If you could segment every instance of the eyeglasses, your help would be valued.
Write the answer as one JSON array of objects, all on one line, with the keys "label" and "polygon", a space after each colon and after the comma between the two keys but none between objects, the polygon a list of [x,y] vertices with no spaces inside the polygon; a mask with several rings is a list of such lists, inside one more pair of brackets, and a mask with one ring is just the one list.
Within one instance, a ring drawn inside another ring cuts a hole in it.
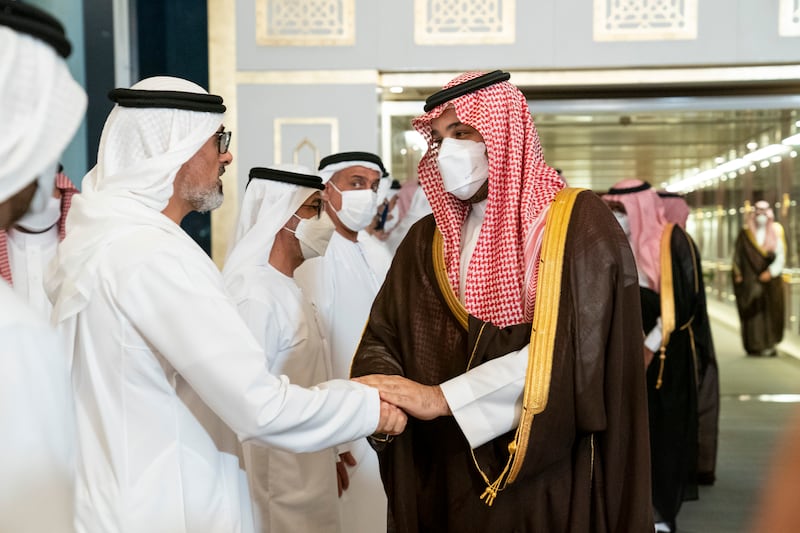
[{"label": "eyeglasses", "polygon": [[220,132],[217,132],[218,151],[220,155],[227,153],[229,148],[232,132],[230,131],[224,131]]},{"label": "eyeglasses", "polygon": [[320,202],[316,204],[302,204],[301,207],[309,208],[310,209],[314,209],[316,212],[316,217],[318,220],[321,216],[321,215],[323,208],[323,202]]}]

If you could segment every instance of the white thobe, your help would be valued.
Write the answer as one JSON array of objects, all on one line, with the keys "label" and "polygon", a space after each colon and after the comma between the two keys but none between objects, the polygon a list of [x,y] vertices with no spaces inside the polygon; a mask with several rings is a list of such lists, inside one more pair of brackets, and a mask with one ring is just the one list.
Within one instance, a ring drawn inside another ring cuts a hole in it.
[{"label": "white thobe", "polygon": [[[336,454],[332,448],[312,453],[298,454],[266,448],[255,443],[245,443],[244,457],[253,503],[257,530],[266,533],[279,533],[297,531],[307,533],[338,532]],[[247,294],[231,294],[239,311],[252,332],[263,345],[267,366],[272,374],[288,376],[291,382],[303,386],[311,386],[331,378],[330,358],[314,310],[293,279],[268,265],[252,269],[243,283]]]},{"label": "white thobe", "polygon": [[0,441],[0,531],[19,533],[60,533],[73,531],[74,478],[74,417],[67,365],[56,334],[39,315],[19,298],[6,283],[0,280],[0,426],[4,429]]},{"label": "white thobe", "polygon": [[429,215],[432,211],[431,207],[422,187],[418,187],[413,196],[408,210],[403,218],[399,220],[389,234],[385,242],[392,255],[394,254],[413,224],[425,216]]},{"label": "white thobe", "polygon": [[239,469],[237,457],[220,452],[206,431],[174,390],[180,375],[200,397],[243,441],[257,439],[273,446],[298,452],[314,451],[371,434],[377,426],[380,406],[376,391],[352,382],[331,381],[309,390],[290,385],[287,377],[276,377],[266,371],[263,349],[248,329],[223,286],[222,277],[215,265],[177,225],[143,226],[117,236],[113,242],[96,251],[97,271],[93,293],[84,309],[62,322],[71,352],[79,448],[76,521],[77,531],[89,533],[136,532],[167,533],[252,531],[251,505],[244,473]]},{"label": "white thobe", "polygon": [[[365,327],[373,301],[387,271],[376,271],[371,267],[360,243],[347,240],[338,233],[334,233],[324,256],[306,262],[296,271],[295,276],[305,293],[318,309],[325,333],[331,348],[333,377],[349,378],[352,359]],[[339,500],[341,531],[349,533],[373,533],[386,530],[387,502],[380,476],[377,455],[364,438],[339,447],[338,453],[350,452],[358,464],[354,467],[348,467],[350,485]]]},{"label": "white thobe", "polygon": [[[475,448],[513,429],[518,425],[528,360],[528,344],[522,349],[484,363],[465,373],[441,384],[441,389],[457,423],[467,439],[471,447]],[[474,205],[462,227],[459,279],[465,280],[467,268],[475,249],[485,213],[486,200]],[[464,302],[464,282],[460,281],[459,298]]]},{"label": "white thobe", "polygon": [[12,275],[14,291],[43,317],[48,322],[52,311],[52,306],[44,289],[44,278],[47,272],[51,261],[55,258],[58,244],[58,226],[56,225],[41,233],[28,233],[12,228],[7,231],[7,239],[8,257]]}]

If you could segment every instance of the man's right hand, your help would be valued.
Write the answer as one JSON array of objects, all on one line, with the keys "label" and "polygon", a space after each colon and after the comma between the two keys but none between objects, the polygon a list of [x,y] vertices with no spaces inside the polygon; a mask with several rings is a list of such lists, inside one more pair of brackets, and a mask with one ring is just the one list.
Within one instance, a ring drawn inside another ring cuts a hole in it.
[{"label": "man's right hand", "polygon": [[442,416],[447,416],[452,414],[440,387],[436,386],[423,385],[403,377],[395,375],[388,375],[375,374],[350,379],[379,389],[382,400],[387,401],[402,408],[406,413],[420,420],[430,420]]}]

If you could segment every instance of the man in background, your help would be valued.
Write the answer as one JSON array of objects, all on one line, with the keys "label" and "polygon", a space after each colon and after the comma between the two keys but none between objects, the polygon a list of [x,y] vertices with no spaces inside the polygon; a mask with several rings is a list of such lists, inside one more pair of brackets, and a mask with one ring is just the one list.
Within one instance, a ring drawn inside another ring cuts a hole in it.
[{"label": "man in background", "polygon": [[[330,355],[314,309],[294,280],[294,272],[305,260],[322,255],[334,231],[334,226],[324,209],[321,191],[325,188],[319,177],[300,165],[282,165],[275,168],[252,168],[242,202],[234,240],[223,271],[226,286],[239,312],[253,334],[264,347],[265,362],[271,374],[287,376],[294,384],[309,387],[332,378]],[[300,454],[265,447],[249,442],[244,444],[244,459],[253,502],[257,530],[266,533],[297,531],[312,533],[339,533],[336,455],[332,448]]]},{"label": "man in background", "polygon": [[[383,258],[371,257],[358,234],[373,223],[377,212],[379,188],[386,171],[382,161],[377,155],[366,152],[343,152],[322,158],[319,167],[320,177],[326,185],[327,211],[334,223],[336,230],[323,257],[312,259],[298,269],[298,282],[319,311],[331,351],[333,377],[348,379],[353,356],[368,318],[373,301],[388,269],[390,258],[387,252]],[[339,446],[340,496],[339,503],[342,532],[365,533],[386,530],[386,500],[379,476],[377,457],[364,438]]]},{"label": "man in background", "polygon": [[65,237],[65,223],[73,195],[78,191],[60,166],[55,179],[55,188],[43,211],[39,213],[27,213],[8,230],[0,230],[0,274],[19,296],[37,310],[49,322],[52,306],[44,290],[44,284],[51,262],[55,258],[57,245]]},{"label": "man in background", "polygon": [[[0,280],[0,425],[3,429],[0,448],[0,531],[17,533],[72,532],[74,512],[74,416],[67,363],[57,337],[41,314],[27,303],[4,280]],[[65,61],[72,50],[62,25],[47,13],[21,2],[0,0],[0,110],[4,131],[0,145],[0,230],[9,230],[21,219],[32,220],[46,212],[51,200],[60,156],[80,124],[86,105],[86,94],[70,74]]]},{"label": "man in background", "polygon": [[786,246],[783,227],[774,220],[774,214],[768,203],[762,200],[755,203],[755,209],[747,215],[745,224],[736,239],[733,261],[733,278],[737,307],[740,319],[742,340],[748,356],[769,356],[773,357],[777,355],[776,345],[783,339],[784,321],[784,294],[782,272],[785,264]]},{"label": "man in background", "polygon": [[643,331],[638,333],[639,340],[645,335],[643,348],[647,379],[653,495],[657,531],[676,531],[676,519],[683,501],[698,499],[698,389],[715,357],[707,311],[700,256],[694,243],[681,227],[666,220],[661,199],[648,183],[637,180],[623,180],[615,185],[604,197],[628,237],[637,263],[641,298]]}]

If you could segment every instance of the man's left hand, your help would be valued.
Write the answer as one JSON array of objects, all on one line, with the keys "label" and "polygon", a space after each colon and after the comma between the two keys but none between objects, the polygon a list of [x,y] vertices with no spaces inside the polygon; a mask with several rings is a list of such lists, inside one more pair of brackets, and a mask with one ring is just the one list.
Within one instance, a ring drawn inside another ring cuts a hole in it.
[{"label": "man's left hand", "polygon": [[357,462],[350,452],[345,452],[339,455],[339,460],[336,464],[337,475],[338,495],[340,497],[342,496],[343,492],[349,488],[349,475],[347,469],[348,465],[350,467],[356,466]]}]

